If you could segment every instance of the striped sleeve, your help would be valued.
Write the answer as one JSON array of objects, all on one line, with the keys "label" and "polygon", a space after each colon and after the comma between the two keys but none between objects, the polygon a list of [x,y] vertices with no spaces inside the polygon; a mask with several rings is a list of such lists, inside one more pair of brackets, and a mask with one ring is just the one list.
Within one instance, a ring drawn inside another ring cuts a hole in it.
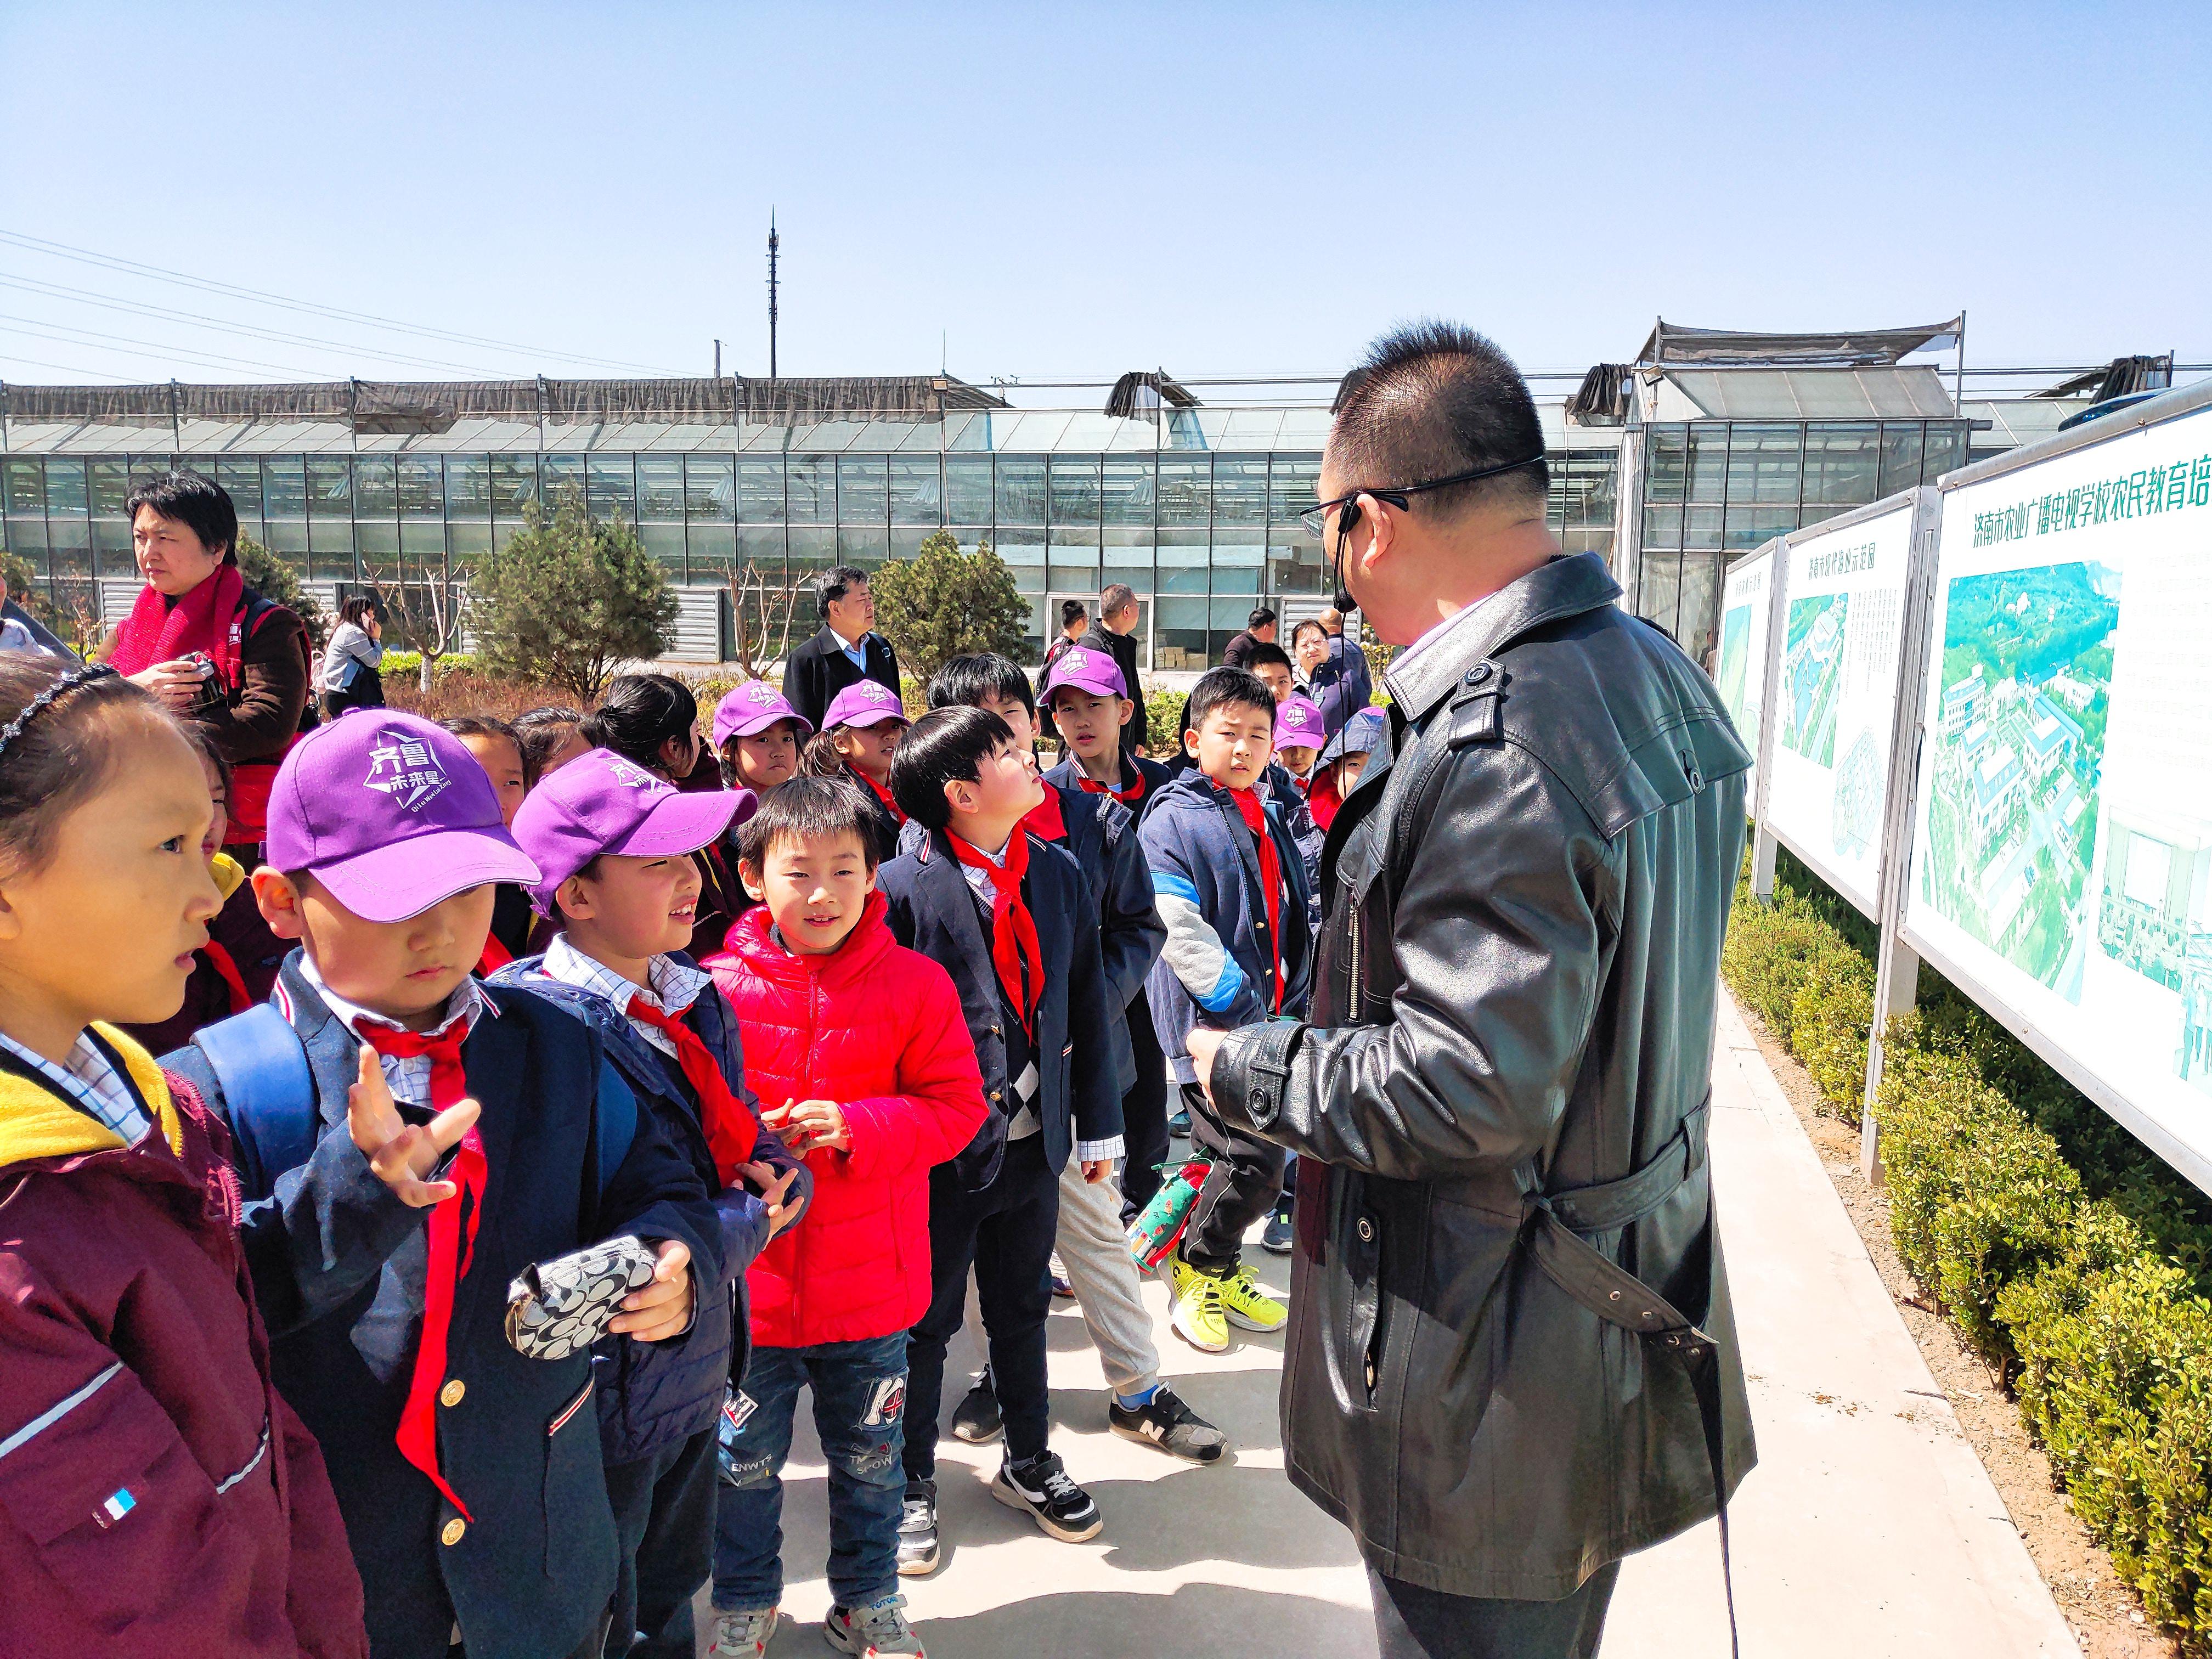
[{"label": "striped sleeve", "polygon": [[1209,1013],[1221,1014],[1233,1006],[1247,985],[1246,976],[1204,917],[1194,885],[1184,876],[1157,868],[1152,872],[1156,906],[1168,933],[1163,957],[1190,997]]}]

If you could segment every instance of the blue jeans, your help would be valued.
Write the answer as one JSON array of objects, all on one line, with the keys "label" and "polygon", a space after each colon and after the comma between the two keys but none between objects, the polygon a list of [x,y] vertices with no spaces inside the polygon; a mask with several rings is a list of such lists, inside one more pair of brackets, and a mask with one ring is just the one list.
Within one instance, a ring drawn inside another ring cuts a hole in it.
[{"label": "blue jeans", "polygon": [[716,1514],[713,1605],[722,1612],[769,1608],[779,1604],[783,1589],[781,1471],[789,1455],[799,1391],[811,1384],[817,1430],[828,1463],[830,1552],[827,1578],[838,1607],[864,1606],[896,1591],[896,1542],[906,1483],[902,1462],[907,1371],[907,1333],[881,1338],[798,1348],[755,1346],[740,1395],[732,1395],[732,1407],[740,1413],[747,1399],[754,1407],[740,1426],[726,1409],[719,1430],[720,1499]]}]

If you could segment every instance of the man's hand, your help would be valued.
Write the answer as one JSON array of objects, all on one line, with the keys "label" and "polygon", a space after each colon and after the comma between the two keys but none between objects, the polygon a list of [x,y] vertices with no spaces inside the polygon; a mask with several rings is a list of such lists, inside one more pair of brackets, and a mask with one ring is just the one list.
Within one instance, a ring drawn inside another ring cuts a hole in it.
[{"label": "man's hand", "polygon": [[1210,1074],[1217,1053],[1229,1033],[1210,1028],[1194,1027],[1187,1034],[1186,1045],[1199,1083],[1211,1100]]},{"label": "man's hand", "polygon": [[789,1150],[799,1156],[820,1148],[849,1151],[852,1144],[851,1131],[840,1106],[832,1101],[811,1099],[774,1109],[763,1115],[763,1121],[781,1136]]},{"label": "man's hand", "polygon": [[764,1203],[769,1218],[771,1239],[798,1218],[801,1206],[784,1201],[799,1171],[794,1168],[778,1178],[773,1168],[765,1162],[755,1161],[738,1165],[735,1173]]},{"label": "man's hand", "polygon": [[609,1332],[629,1335],[641,1342],[655,1342],[681,1334],[691,1322],[693,1292],[688,1248],[679,1241],[663,1241],[658,1247],[653,1280],[623,1300],[624,1312],[609,1324]]},{"label": "man's hand", "polygon": [[1111,1175],[1115,1160],[1110,1159],[1085,1159],[1080,1162],[1082,1176],[1086,1184],[1097,1184]]},{"label": "man's hand", "polygon": [[427,1126],[409,1126],[400,1115],[374,1051],[364,1044],[360,1051],[357,1079],[349,1089],[348,1123],[354,1143],[368,1159],[373,1170],[403,1202],[413,1207],[428,1207],[455,1195],[459,1188],[453,1182],[423,1180],[476,1122],[481,1109],[474,1099],[465,1099],[436,1115]]}]

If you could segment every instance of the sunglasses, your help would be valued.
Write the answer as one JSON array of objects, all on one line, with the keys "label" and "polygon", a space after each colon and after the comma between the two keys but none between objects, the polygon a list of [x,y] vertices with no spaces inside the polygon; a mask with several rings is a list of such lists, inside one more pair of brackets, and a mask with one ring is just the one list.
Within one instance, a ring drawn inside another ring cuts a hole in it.
[{"label": "sunglasses", "polygon": [[1500,475],[1534,465],[1545,459],[1541,453],[1508,463],[1474,470],[1407,486],[1361,489],[1325,501],[1299,514],[1300,520],[1308,536],[1317,542],[1325,537],[1328,514],[1340,508],[1339,535],[1347,533],[1358,520],[1358,499],[1364,494],[1404,511],[1409,510],[1411,495]]}]

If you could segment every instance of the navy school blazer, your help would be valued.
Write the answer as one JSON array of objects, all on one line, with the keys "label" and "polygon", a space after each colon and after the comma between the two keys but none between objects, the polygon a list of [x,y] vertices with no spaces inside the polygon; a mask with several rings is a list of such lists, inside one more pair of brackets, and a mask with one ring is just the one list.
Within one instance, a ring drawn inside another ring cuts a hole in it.
[{"label": "navy school blazer", "polygon": [[[642,1110],[621,1166],[605,1176],[597,1167],[596,1116],[603,1099],[627,1090],[586,1025],[530,992],[495,986],[462,1052],[489,1164],[483,1215],[471,1265],[458,1288],[438,1417],[441,1468],[471,1514],[466,1523],[394,1441],[419,1342],[428,1212],[405,1206],[371,1171],[347,1129],[347,1091],[356,1077],[358,1043],[300,972],[296,950],[282,968],[274,1000],[302,1041],[317,1086],[323,1133],[309,1162],[277,1177],[274,1197],[247,1205],[241,1232],[280,1389],[320,1442],[365,1589],[371,1649],[379,1654],[441,1653],[457,1619],[473,1659],[537,1659],[575,1650],[600,1620],[615,1589],[617,1542],[605,1480],[589,1354],[550,1362],[522,1358],[504,1340],[507,1284],[526,1267],[621,1233],[686,1243],[697,1284],[713,1285],[720,1274],[720,1226],[699,1176]],[[189,1045],[162,1059],[227,1118],[227,1102],[199,1050]]]},{"label": "navy school blazer", "polygon": [[[1123,1133],[1120,1095],[1111,1068],[1089,1059],[1109,1052],[1111,1037],[1096,908],[1080,866],[1066,850],[1030,836],[1024,890],[1044,957],[1042,993],[1036,1015],[1033,1052],[1041,1079],[1036,1104],[1048,1164],[1055,1173],[1064,1169],[1076,1142],[1104,1140]],[[879,869],[877,884],[888,900],[887,921],[898,942],[937,961],[953,978],[976,1052],[991,1115],[951,1166],[969,1190],[980,1190],[994,1180],[1003,1157],[1010,1086],[1003,1028],[1006,1011],[984,916],[944,831],[939,830]]]}]

